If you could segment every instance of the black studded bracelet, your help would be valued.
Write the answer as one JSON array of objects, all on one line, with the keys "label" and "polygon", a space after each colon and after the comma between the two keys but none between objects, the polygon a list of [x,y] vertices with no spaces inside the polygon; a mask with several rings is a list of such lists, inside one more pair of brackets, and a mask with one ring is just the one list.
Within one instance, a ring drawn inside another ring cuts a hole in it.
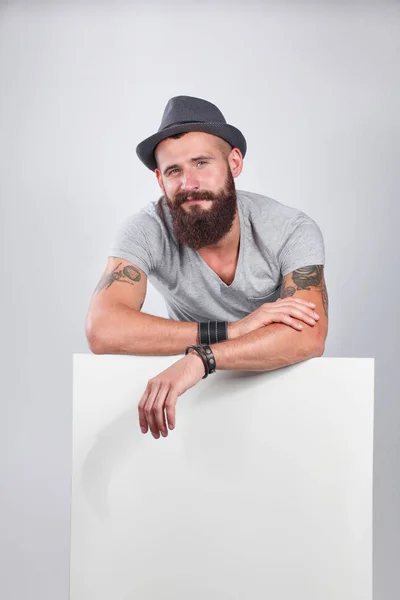
[{"label": "black studded bracelet", "polygon": [[190,349],[195,350],[199,355],[203,362],[205,369],[205,374],[203,377],[204,380],[209,374],[213,374],[216,370],[216,364],[215,357],[211,349],[208,345],[203,344],[197,346],[191,345],[186,348],[185,355],[187,355]]}]

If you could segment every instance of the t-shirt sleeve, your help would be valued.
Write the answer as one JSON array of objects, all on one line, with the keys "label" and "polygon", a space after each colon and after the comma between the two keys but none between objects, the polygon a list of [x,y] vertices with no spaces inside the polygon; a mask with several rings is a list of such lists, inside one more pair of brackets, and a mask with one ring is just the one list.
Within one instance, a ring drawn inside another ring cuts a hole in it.
[{"label": "t-shirt sleeve", "polygon": [[281,273],[283,276],[301,267],[313,265],[325,265],[325,250],[323,237],[320,229],[316,222],[302,213],[290,224],[285,233],[284,241],[279,254]]},{"label": "t-shirt sleeve", "polygon": [[[148,276],[154,268],[157,260],[155,249],[151,241],[155,237],[153,231],[145,232],[149,225],[140,214],[134,214],[124,219],[121,225],[117,230],[113,238],[109,247],[108,255],[122,258],[131,262],[137,266],[147,274]],[[150,229],[154,228],[150,223]]]}]

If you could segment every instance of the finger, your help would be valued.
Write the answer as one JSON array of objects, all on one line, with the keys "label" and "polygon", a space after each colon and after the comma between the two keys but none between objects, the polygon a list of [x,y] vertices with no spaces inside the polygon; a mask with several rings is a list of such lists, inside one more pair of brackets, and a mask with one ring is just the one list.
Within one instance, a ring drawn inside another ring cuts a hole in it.
[{"label": "finger", "polygon": [[170,390],[165,403],[165,407],[169,429],[172,430],[175,428],[176,422],[176,406],[178,395],[176,391]]},{"label": "finger", "polygon": [[295,297],[290,297],[292,298],[287,298],[295,302],[309,306],[315,307],[315,303],[306,300],[306,299]]},{"label": "finger", "polygon": [[145,416],[152,434],[157,440],[160,436],[159,430],[156,422],[153,410],[153,405],[157,396],[161,384],[153,382],[150,392],[145,405],[144,410]]},{"label": "finger", "polygon": [[299,310],[291,308],[288,313],[279,313],[271,314],[270,317],[275,322],[275,318],[276,316],[284,323],[298,329],[302,329],[302,325],[295,317],[308,324],[314,327],[316,320],[305,313]]},{"label": "finger", "polygon": [[149,383],[148,383],[146,387],[145,391],[142,396],[139,403],[138,408],[139,423],[142,433],[147,433],[148,429],[148,424],[144,410],[148,396],[150,392],[151,387]]},{"label": "finger", "polygon": [[279,302],[279,307],[280,307],[284,304],[290,305],[291,304],[295,303],[301,305],[302,305],[311,309],[315,308],[315,303],[306,300],[302,298],[288,297],[286,298],[279,298],[273,303],[265,303],[268,304],[273,305]]},{"label": "finger", "polygon": [[168,394],[169,390],[169,386],[164,386],[159,389],[157,397],[153,405],[153,413],[155,420],[158,429],[165,438],[168,434],[164,411],[165,400]]},{"label": "finger", "polygon": [[294,317],[300,319],[306,323],[313,325],[319,320],[319,315],[318,315],[312,311],[309,310],[299,309],[293,307],[289,309],[289,314]]},{"label": "finger", "polygon": [[271,321],[277,323],[282,323],[292,327],[298,330],[299,330],[303,329],[303,325],[288,314],[286,313],[271,313],[270,316]]},{"label": "finger", "polygon": [[267,305],[263,305],[268,312],[274,312],[278,311],[280,313],[284,312],[303,319],[306,320],[310,318],[314,319],[314,321],[319,319],[319,315],[310,307],[308,307],[303,304],[296,303],[292,301],[288,301],[290,302],[284,303],[283,302],[278,305],[273,306],[273,304],[269,309]]},{"label": "finger", "polygon": [[[306,310],[310,315],[315,315],[320,316],[316,313],[315,308],[315,303],[309,302],[299,298],[292,298],[291,301],[295,307],[302,310]],[[302,302],[300,301],[303,300]]]}]

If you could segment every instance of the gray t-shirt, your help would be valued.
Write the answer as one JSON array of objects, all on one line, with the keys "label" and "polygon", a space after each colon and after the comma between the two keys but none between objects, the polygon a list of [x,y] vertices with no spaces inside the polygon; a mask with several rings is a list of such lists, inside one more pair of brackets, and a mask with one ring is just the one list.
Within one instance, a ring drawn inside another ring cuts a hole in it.
[{"label": "gray t-shirt", "polygon": [[138,212],[127,217],[116,234],[109,250],[109,255],[126,259],[144,271],[152,284],[164,297],[169,318],[180,321],[204,321],[211,320],[234,321],[244,317],[265,302],[273,302],[279,297],[283,275],[303,266],[325,264],[325,252],[322,234],[316,222],[301,211],[260,194],[236,190],[240,225],[240,244],[238,261],[234,281],[229,285],[225,284],[194,249],[178,244],[173,232],[171,214],[163,198],[165,224],[156,209],[157,202],[152,202]]}]

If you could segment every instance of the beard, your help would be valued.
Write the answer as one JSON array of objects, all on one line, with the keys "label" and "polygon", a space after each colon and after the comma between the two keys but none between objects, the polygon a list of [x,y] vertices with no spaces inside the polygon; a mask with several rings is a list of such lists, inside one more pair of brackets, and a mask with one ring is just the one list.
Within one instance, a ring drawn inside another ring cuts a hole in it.
[{"label": "beard", "polygon": [[[173,200],[165,196],[171,214],[174,233],[179,243],[190,247],[196,250],[208,246],[217,244],[232,228],[237,208],[237,200],[234,179],[228,166],[226,180],[222,189],[216,193],[206,190],[187,191],[177,194]],[[196,200],[212,200],[212,205],[204,210],[201,205],[192,204],[187,212],[182,206],[189,199]]]}]

